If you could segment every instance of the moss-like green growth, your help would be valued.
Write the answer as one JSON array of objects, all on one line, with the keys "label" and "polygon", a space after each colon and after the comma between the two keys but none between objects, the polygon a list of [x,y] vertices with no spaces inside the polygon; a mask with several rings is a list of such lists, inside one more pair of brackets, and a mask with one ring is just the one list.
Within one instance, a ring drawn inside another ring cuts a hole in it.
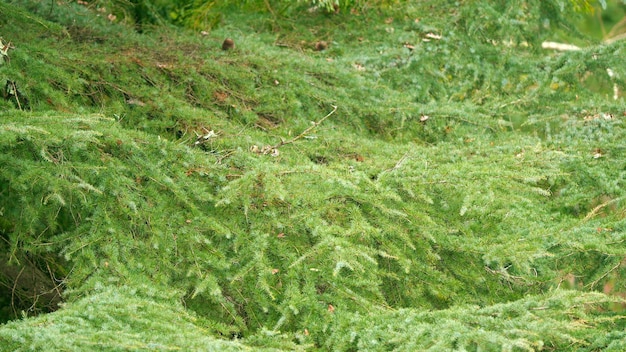
[{"label": "moss-like green growth", "polygon": [[[284,13],[254,13],[231,5],[223,23],[208,33],[175,28],[119,24],[111,9],[91,8],[81,3],[56,3],[48,9],[28,1],[0,4],[3,43],[10,41],[0,79],[15,82],[29,105],[16,104],[23,98],[5,94],[0,115],[0,276],[4,296],[1,320],[23,318],[0,327],[0,345],[5,350],[206,350],[273,348],[287,350],[594,349],[623,347],[625,226],[624,157],[624,43],[599,44],[573,31],[570,7],[558,8],[558,1],[527,1],[518,9],[481,2],[423,2],[373,10],[365,6],[333,14],[307,11],[297,6]],[[541,42],[563,36],[563,28],[570,28],[582,51],[554,52],[541,49]],[[234,48],[221,49],[225,37],[234,40]]]}]

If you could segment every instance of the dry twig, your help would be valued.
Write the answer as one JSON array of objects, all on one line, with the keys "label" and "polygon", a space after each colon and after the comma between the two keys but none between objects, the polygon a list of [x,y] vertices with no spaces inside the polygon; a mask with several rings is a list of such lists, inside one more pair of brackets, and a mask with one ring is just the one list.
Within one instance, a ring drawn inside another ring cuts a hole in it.
[{"label": "dry twig", "polygon": [[624,198],[622,197],[618,198],[612,199],[599,205],[594,208],[587,214],[583,220],[583,222],[585,222],[589,220],[598,214],[600,210],[612,204],[622,200]]},{"label": "dry twig", "polygon": [[287,141],[281,139],[281,142],[277,144],[272,147],[273,149],[277,149],[282,146],[292,143],[305,136],[314,129],[319,126],[322,122],[333,114],[334,114],[337,109],[337,106],[332,105],[333,109],[332,111],[318,121],[313,123],[313,124],[302,132],[297,136]]},{"label": "dry twig", "polygon": [[250,151],[254,153],[266,155],[278,156],[279,154],[278,149],[283,146],[294,142],[306,136],[310,132],[317,127],[326,119],[332,115],[337,110],[337,106],[332,105],[333,109],[332,111],[318,121],[314,122],[311,126],[307,128],[297,136],[291,139],[286,141],[281,138],[281,140],[278,144],[274,145],[268,145],[261,147],[254,145],[250,147]]}]

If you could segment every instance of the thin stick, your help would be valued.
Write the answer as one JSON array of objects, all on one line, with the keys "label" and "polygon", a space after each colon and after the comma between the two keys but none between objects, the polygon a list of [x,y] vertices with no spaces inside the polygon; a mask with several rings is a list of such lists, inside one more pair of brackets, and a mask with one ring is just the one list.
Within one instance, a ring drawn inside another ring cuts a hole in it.
[{"label": "thin stick", "polygon": [[297,136],[287,141],[281,140],[281,142],[277,144],[272,147],[273,149],[277,149],[282,146],[292,143],[305,136],[311,131],[320,125],[322,122],[333,114],[334,114],[337,109],[337,106],[332,105],[333,109],[332,111],[318,121],[313,123],[314,124],[310,126]]},{"label": "thin stick", "polygon": [[620,260],[617,264],[610,269],[597,279],[595,280],[591,283],[586,286],[589,287],[592,289],[594,288],[596,284],[607,276],[612,272],[619,268],[622,264],[623,260]]},{"label": "thin stick", "polygon": [[495,133],[496,131],[493,127],[486,125],[484,125],[467,120],[460,117],[455,116],[451,115],[448,115],[444,117],[446,117],[460,121],[466,123],[480,127],[487,129]]},{"label": "thin stick", "polygon": [[13,95],[17,103],[19,110],[23,110],[20,101],[18,94],[17,87],[18,86],[14,83],[16,82],[10,82],[10,87],[11,87],[14,94]]},{"label": "thin stick", "polygon": [[409,152],[406,152],[396,163],[393,167],[386,169],[382,171],[376,176],[376,180],[378,180],[385,174],[389,172],[392,172],[400,168],[405,161],[409,156]]},{"label": "thin stick", "polygon": [[613,37],[607,38],[605,41],[605,43],[610,44],[612,43],[626,38],[626,33],[622,33],[622,34],[617,35]]},{"label": "thin stick", "polygon": [[583,222],[585,222],[589,220],[595,216],[599,211],[605,207],[610,205],[623,199],[623,197],[618,198],[612,199],[608,201],[597,206],[588,213],[583,220]]},{"label": "thin stick", "polygon": [[16,293],[15,292],[17,288],[18,281],[23,272],[25,268],[25,266],[23,266],[18,274],[15,279],[11,293],[11,307],[13,311],[15,317],[17,317],[18,316],[17,311],[15,307],[15,297]]},{"label": "thin stick", "polygon": [[[613,26],[609,33],[605,35],[605,41],[607,41],[608,42],[611,38],[615,36],[619,30],[625,28],[626,26],[626,18],[623,18],[622,20]],[[621,35],[626,34],[626,33],[622,33]]]},{"label": "thin stick", "polygon": [[409,151],[402,156],[393,168],[388,171],[393,171],[400,168],[401,166],[407,158],[409,153]]}]

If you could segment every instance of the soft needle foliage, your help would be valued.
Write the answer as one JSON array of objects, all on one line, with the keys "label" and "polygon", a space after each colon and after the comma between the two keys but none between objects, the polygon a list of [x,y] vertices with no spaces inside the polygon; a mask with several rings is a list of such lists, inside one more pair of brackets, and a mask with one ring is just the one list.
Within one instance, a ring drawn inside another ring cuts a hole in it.
[{"label": "soft needle foliage", "polygon": [[[334,15],[293,9],[299,20],[233,10],[223,24],[209,33],[193,33],[165,27],[144,27],[140,33],[101,10],[77,3],[59,3],[43,9],[34,1],[0,3],[3,42],[12,41],[0,78],[14,82],[30,103],[30,111],[21,111],[15,95],[7,94],[0,117],[0,268],[5,318],[23,318],[0,326],[0,346],[6,350],[234,350],[263,348],[357,350],[505,350],[622,349],[626,325],[623,306],[626,221],[625,151],[623,42],[597,43],[575,31],[573,2],[524,0],[517,8],[487,1],[398,3],[396,7],[366,11],[366,6]],[[541,49],[542,41],[565,37],[583,48],[574,52],[554,52]],[[221,50],[225,36],[235,39],[235,49]]]}]

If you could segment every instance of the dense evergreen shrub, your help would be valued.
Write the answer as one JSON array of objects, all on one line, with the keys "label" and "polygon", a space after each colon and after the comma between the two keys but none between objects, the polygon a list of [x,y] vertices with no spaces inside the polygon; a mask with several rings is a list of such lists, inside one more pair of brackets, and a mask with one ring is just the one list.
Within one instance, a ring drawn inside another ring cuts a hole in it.
[{"label": "dense evergreen shrub", "polygon": [[[426,350],[457,349],[621,349],[624,335],[624,166],[623,40],[601,45],[575,31],[574,10],[587,2],[525,1],[515,8],[483,1],[398,3],[392,8],[358,6],[332,15],[293,8],[297,21],[272,12],[260,14],[234,6],[217,29],[203,34],[158,25],[158,19],[122,23],[123,4],[103,10],[89,4],[57,3],[43,9],[38,2],[16,1],[0,4],[3,43],[11,41],[0,79],[16,81],[31,107],[24,112],[9,99],[2,100],[0,118],[0,280],[7,295],[3,320],[21,318],[0,327],[0,346],[6,350],[51,349],[65,350],[244,349]],[[540,44],[560,38],[575,41],[583,49],[569,52],[545,51]],[[234,50],[220,49],[225,37],[234,38]],[[154,1],[155,12],[168,10]],[[34,281],[24,281],[26,271]]]}]

